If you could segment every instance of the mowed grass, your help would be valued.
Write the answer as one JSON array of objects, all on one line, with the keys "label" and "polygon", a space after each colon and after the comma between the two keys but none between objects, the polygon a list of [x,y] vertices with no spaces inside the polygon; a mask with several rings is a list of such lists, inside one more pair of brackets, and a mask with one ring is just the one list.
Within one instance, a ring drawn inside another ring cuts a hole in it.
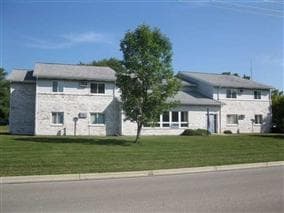
[{"label": "mowed grass", "polygon": [[3,133],[1,134],[8,133],[8,126],[4,126],[0,125],[0,134]]},{"label": "mowed grass", "polygon": [[145,170],[175,168],[230,164],[275,161],[284,160],[284,135],[243,135],[221,136],[145,136],[141,138],[141,144],[133,144],[133,137],[67,137],[13,136],[4,134],[0,134],[0,176],[29,175],[59,174],[68,173],[112,172],[119,171]]}]

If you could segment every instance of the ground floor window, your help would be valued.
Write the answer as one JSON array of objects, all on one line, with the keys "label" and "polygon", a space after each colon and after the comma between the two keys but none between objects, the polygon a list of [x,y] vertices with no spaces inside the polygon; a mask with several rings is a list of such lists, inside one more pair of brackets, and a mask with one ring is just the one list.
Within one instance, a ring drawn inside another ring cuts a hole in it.
[{"label": "ground floor window", "polygon": [[259,115],[255,115],[255,122],[254,120],[255,124],[262,124],[263,122],[263,118],[261,114],[257,114]]},{"label": "ground floor window", "polygon": [[62,112],[52,112],[52,123],[55,124],[63,124],[64,122],[64,113]]},{"label": "ground floor window", "polygon": [[161,122],[162,126],[163,127],[169,127],[170,125],[170,116],[169,112],[164,112],[162,116],[162,124]]},{"label": "ground floor window", "polygon": [[181,114],[181,127],[188,127],[188,112],[186,111],[182,111]]},{"label": "ground floor window", "polygon": [[89,114],[91,115],[91,124],[105,124],[105,114],[101,113],[93,113]]},{"label": "ground floor window", "polygon": [[170,127],[175,128],[184,127],[188,127],[188,112],[186,111],[166,111],[168,112],[164,112],[160,117],[160,120],[157,122],[150,124],[150,123],[144,126],[146,127]]},{"label": "ground floor window", "polygon": [[238,124],[238,115],[236,114],[228,114],[227,117],[227,124]]}]

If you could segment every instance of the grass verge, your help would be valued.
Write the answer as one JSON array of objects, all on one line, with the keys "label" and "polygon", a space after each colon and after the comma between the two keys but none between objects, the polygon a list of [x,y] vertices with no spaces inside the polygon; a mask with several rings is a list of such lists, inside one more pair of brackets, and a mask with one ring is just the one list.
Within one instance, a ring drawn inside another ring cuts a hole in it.
[{"label": "grass verge", "polygon": [[208,137],[196,136],[145,136],[141,138],[141,144],[132,144],[133,137],[51,137],[13,136],[4,134],[0,134],[0,176],[29,175],[61,174],[68,173],[112,172],[119,171],[145,170],[190,167],[231,164],[273,161],[279,161],[284,160],[284,135],[252,135],[212,136]]}]

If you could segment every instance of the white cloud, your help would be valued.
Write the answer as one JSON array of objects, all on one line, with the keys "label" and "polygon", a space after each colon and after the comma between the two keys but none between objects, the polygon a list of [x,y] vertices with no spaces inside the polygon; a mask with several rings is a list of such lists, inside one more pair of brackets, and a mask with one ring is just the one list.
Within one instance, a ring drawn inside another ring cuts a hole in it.
[{"label": "white cloud", "polygon": [[28,36],[23,37],[28,41],[24,44],[29,47],[35,48],[46,49],[58,49],[69,48],[76,45],[90,43],[102,43],[109,44],[113,43],[109,35],[100,33],[90,32],[86,32],[82,33],[74,33],[64,34],[57,36],[53,36],[52,38],[48,39],[37,38]]}]

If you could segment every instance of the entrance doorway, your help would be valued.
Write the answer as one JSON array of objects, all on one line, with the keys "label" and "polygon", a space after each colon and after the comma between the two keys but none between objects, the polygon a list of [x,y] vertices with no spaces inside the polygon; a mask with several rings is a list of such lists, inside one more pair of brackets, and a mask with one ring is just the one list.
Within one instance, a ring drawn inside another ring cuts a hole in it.
[{"label": "entrance doorway", "polygon": [[208,129],[210,133],[217,133],[217,115],[215,114],[209,114],[209,118],[208,121],[209,119],[208,125]]}]

